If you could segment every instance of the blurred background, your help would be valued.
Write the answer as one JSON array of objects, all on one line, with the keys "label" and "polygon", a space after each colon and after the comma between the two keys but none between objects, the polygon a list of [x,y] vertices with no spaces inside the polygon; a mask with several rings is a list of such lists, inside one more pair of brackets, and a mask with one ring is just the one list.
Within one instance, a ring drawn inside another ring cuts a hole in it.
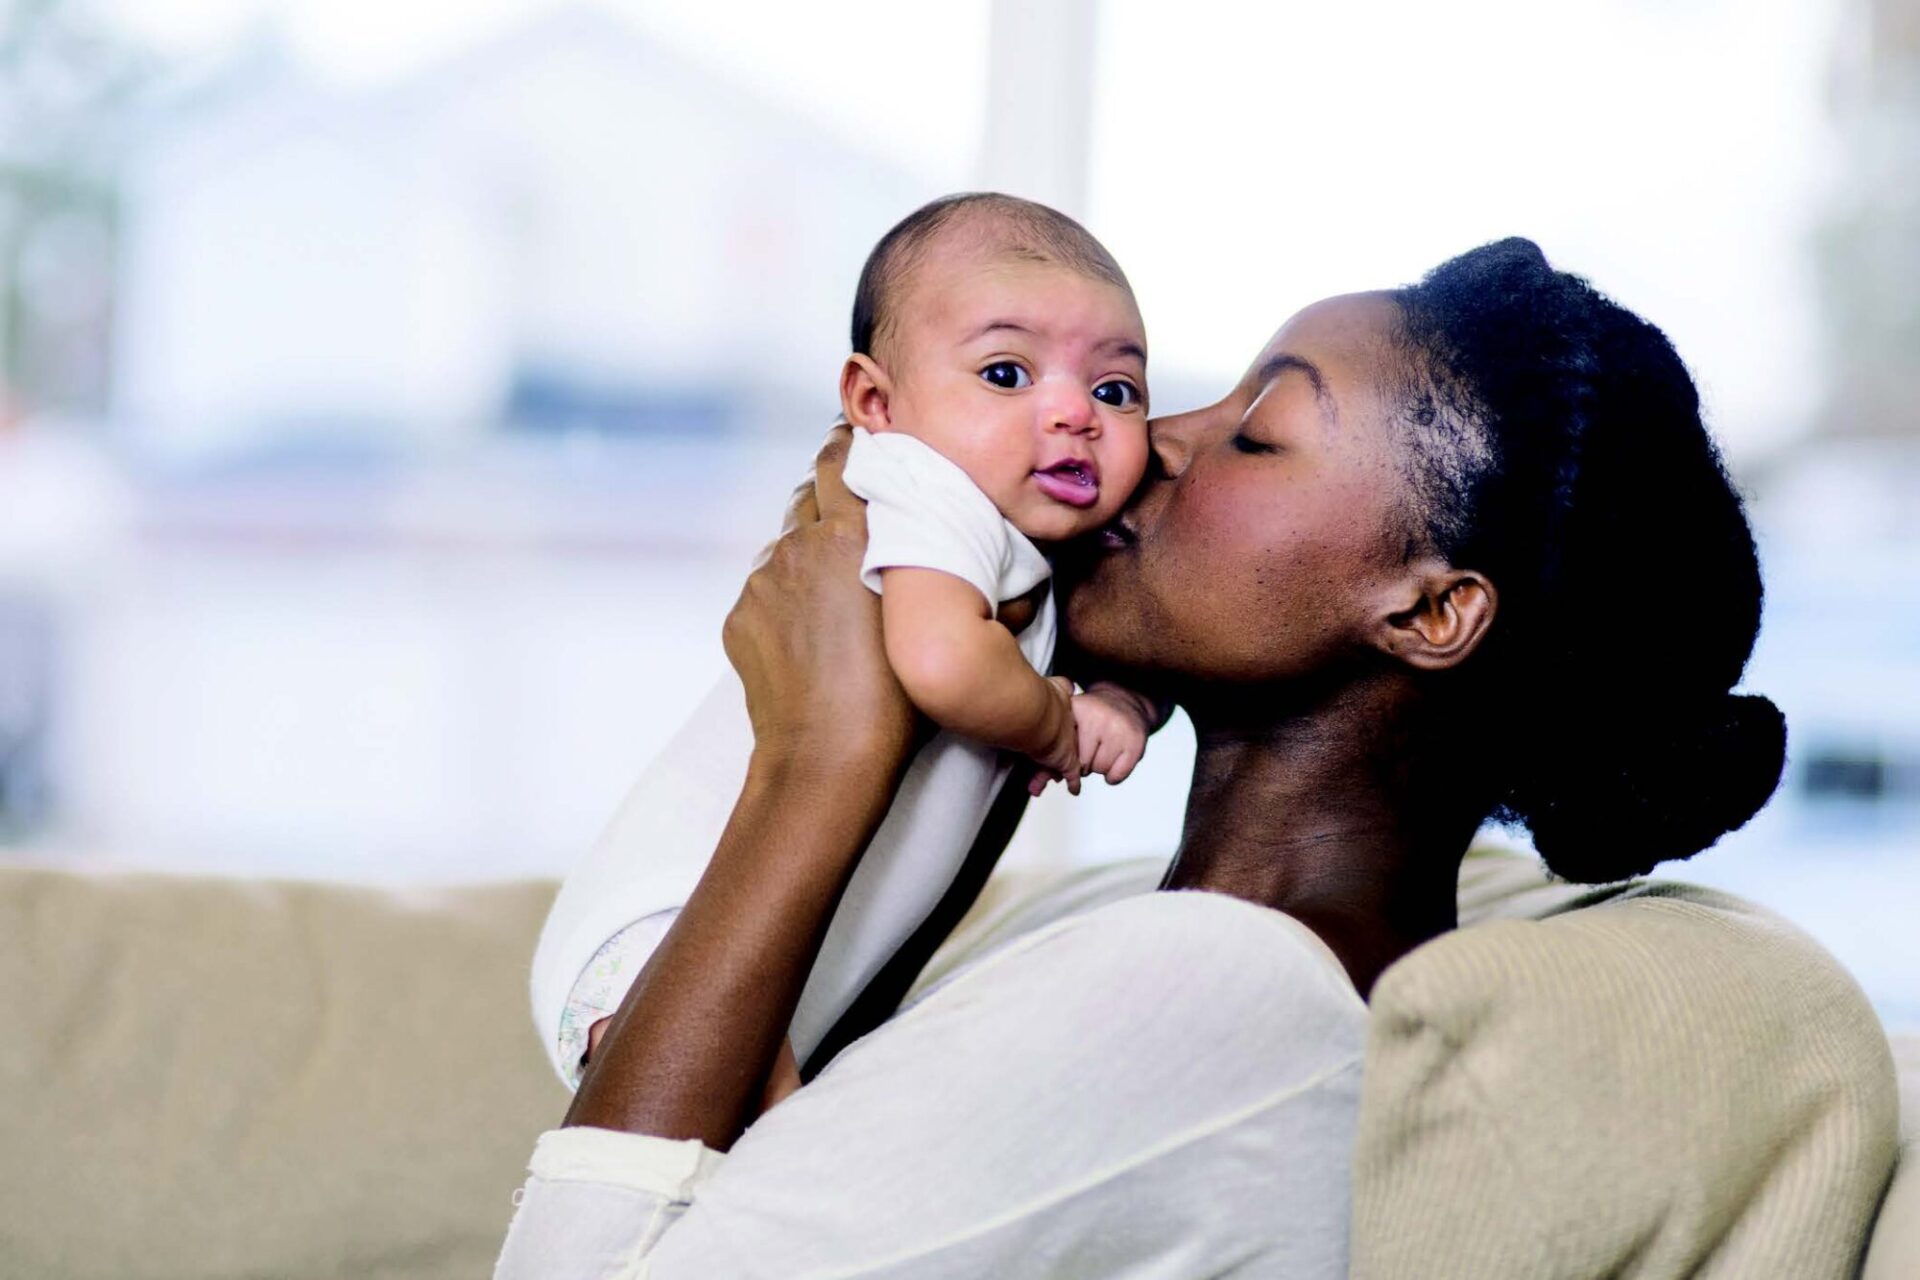
[{"label": "blurred background", "polygon": [[[1731,887],[1800,921],[1847,961],[1894,1025],[1920,1023],[1920,0],[1497,0],[1336,4],[821,0],[804,5],[501,0],[0,0],[0,842],[12,856],[60,863],[411,882],[560,874],[589,844],[635,775],[723,668],[718,625],[831,417],[855,274],[875,238],[919,202],[953,189],[1001,188],[1078,215],[1126,265],[1149,320],[1157,412],[1213,399],[1289,313],[1322,294],[1405,282],[1462,248],[1517,232],[1667,330],[1694,369],[1762,537],[1769,611],[1748,682],[1787,710],[1794,749],[1783,791],[1758,820],[1672,875]],[[1045,800],[1022,828],[1018,858],[1076,863],[1172,850],[1193,742],[1176,722],[1126,786]]]}]

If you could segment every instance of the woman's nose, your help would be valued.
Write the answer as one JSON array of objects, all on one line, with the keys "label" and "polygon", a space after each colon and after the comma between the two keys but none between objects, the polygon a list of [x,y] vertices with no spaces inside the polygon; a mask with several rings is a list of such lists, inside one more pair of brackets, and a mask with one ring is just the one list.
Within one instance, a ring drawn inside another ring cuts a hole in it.
[{"label": "woman's nose", "polygon": [[1199,411],[1151,420],[1148,425],[1150,450],[1161,472],[1169,479],[1178,477],[1190,463],[1205,425]]}]

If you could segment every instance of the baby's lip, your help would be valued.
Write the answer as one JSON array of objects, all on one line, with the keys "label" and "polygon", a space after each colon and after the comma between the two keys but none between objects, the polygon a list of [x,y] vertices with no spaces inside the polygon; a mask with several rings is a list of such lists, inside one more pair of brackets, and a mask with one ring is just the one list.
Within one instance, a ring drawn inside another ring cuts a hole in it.
[{"label": "baby's lip", "polygon": [[1100,481],[1099,468],[1097,463],[1092,457],[1068,457],[1059,459],[1045,467],[1037,469],[1041,473],[1064,473],[1078,477],[1084,483],[1097,487]]},{"label": "baby's lip", "polygon": [[1097,464],[1090,458],[1066,458],[1034,471],[1033,476],[1038,487],[1051,498],[1075,507],[1088,508],[1099,500],[1099,477]]}]

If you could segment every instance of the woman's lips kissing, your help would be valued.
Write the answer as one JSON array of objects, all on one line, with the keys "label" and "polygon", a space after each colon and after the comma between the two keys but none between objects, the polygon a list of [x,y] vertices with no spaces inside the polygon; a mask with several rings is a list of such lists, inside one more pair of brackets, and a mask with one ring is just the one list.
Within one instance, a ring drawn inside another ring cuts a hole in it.
[{"label": "woman's lips kissing", "polygon": [[1098,529],[1096,536],[1101,547],[1108,550],[1116,550],[1129,548],[1137,544],[1138,538],[1137,532],[1129,525],[1124,515],[1115,519]]},{"label": "woman's lips kissing", "polygon": [[1038,488],[1049,497],[1077,508],[1086,508],[1095,504],[1099,497],[1099,480],[1096,465],[1089,459],[1066,459],[1033,472],[1033,478]]}]

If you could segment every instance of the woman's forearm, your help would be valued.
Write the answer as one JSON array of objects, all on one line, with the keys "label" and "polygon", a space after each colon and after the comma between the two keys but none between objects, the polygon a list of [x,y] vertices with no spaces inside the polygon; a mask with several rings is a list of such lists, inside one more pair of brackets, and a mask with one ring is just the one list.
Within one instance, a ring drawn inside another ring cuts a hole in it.
[{"label": "woman's forearm", "polygon": [[916,728],[912,707],[885,663],[878,603],[858,575],[866,543],[864,508],[840,479],[852,435],[837,428],[816,456],[814,486],[797,494],[783,534],[749,577],[721,632],[729,661],[741,677],[755,742],[745,784],[705,872],[672,926],[624,998],[588,1067],[565,1123],[698,1141],[726,1151],[751,1120],[837,904],[907,765]]},{"label": "woman's forearm", "polygon": [[847,752],[836,755],[755,755],[745,787],[706,872],[673,926],[634,983],[590,1061],[565,1123],[700,1140],[716,1150],[727,1150],[760,1109],[765,1084],[838,901],[891,796],[899,763],[886,753]]}]

